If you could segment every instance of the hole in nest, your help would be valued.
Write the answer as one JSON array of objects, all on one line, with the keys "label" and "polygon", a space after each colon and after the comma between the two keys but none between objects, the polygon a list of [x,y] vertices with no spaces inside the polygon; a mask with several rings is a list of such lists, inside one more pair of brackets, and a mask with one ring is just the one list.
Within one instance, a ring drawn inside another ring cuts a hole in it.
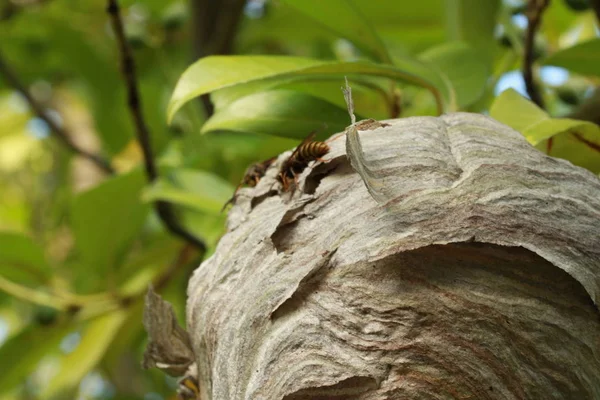
[{"label": "hole in nest", "polygon": [[367,376],[355,376],[343,380],[334,385],[314,388],[305,388],[285,396],[282,400],[329,400],[333,399],[338,400],[347,400],[355,398],[360,394],[365,393],[378,388],[378,384],[375,378]]},{"label": "hole in nest", "polygon": [[273,322],[288,315],[292,314],[302,306],[310,294],[318,290],[326,276],[328,271],[327,264],[330,257],[315,270],[305,277],[303,278],[295,292],[277,308],[271,313],[271,319]]},{"label": "hole in nest", "polygon": [[313,194],[317,191],[316,190],[320,184],[322,179],[329,174],[330,170],[325,172],[316,173],[312,173],[306,178],[304,186],[304,192],[308,194]]},{"label": "hole in nest", "polygon": [[251,203],[251,209],[253,209],[259,205],[268,198],[273,196],[277,194],[277,190],[271,190],[266,193],[260,196],[259,196],[252,198]]},{"label": "hole in nest", "polygon": [[323,178],[327,176],[336,170],[341,164],[345,162],[345,159],[336,158],[326,163],[320,164],[313,168],[305,180],[303,191],[308,194],[313,194],[315,193]]},{"label": "hole in nest", "polygon": [[275,231],[271,236],[272,242],[278,254],[279,253],[284,252],[288,250],[292,247],[291,244],[293,237],[293,232],[298,223],[298,219],[294,221],[283,225],[278,226]]}]

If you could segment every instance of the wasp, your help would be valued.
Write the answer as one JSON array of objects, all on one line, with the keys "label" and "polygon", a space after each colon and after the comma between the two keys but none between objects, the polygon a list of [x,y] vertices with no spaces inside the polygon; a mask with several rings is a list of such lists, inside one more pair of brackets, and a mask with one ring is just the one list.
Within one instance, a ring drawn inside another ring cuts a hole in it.
[{"label": "wasp", "polygon": [[234,203],[238,192],[242,186],[246,185],[250,187],[255,187],[261,179],[265,174],[270,165],[274,162],[276,158],[274,157],[263,161],[251,164],[246,170],[244,175],[241,181],[236,188],[232,196],[222,207],[221,211],[223,211],[227,205]]},{"label": "wasp", "polygon": [[177,393],[180,400],[196,400],[199,395],[199,386],[197,380],[193,377],[187,374],[184,378],[179,381],[179,389]]},{"label": "wasp", "polygon": [[270,165],[274,162],[276,158],[274,157],[264,161],[252,164],[247,168],[244,175],[242,180],[238,186],[237,191],[243,184],[247,185],[254,188],[265,174]]},{"label": "wasp", "polygon": [[307,166],[309,162],[316,160],[319,161],[323,161],[322,157],[329,152],[330,148],[326,143],[318,141],[313,141],[317,131],[313,131],[299,144],[288,159],[282,164],[278,178],[282,185],[283,191],[287,191],[292,187],[292,183],[297,183],[297,176],[302,173]]}]

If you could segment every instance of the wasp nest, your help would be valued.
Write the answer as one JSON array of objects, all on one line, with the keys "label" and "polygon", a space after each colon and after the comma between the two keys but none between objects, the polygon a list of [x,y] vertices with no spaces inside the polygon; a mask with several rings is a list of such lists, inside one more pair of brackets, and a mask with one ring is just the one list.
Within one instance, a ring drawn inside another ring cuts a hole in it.
[{"label": "wasp nest", "polygon": [[300,174],[295,191],[282,191],[276,179],[286,154],[273,163],[255,187],[240,190],[228,221],[228,229],[213,255],[196,270],[188,288],[187,321],[196,366],[201,400],[391,399],[600,399],[600,314],[597,307],[600,296],[600,180],[590,172],[535,151],[518,132],[482,115],[460,113],[438,117],[396,119],[362,132],[360,123],[326,141],[330,148],[324,162],[312,163]]}]

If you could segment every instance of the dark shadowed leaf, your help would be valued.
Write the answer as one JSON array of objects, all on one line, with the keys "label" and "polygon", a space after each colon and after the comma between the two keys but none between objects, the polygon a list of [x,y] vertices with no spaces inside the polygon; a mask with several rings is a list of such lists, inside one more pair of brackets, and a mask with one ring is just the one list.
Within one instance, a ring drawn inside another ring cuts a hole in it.
[{"label": "dark shadowed leaf", "polygon": [[10,280],[21,283],[27,283],[34,282],[40,284],[47,282],[52,273],[50,266],[46,262],[42,249],[30,238],[16,233],[4,232],[0,232],[0,275]]},{"label": "dark shadowed leaf", "polygon": [[[281,80],[258,81],[247,84],[238,85],[211,93],[211,99],[214,103],[217,112],[229,106],[236,100],[264,91],[269,91],[277,89],[287,89],[307,94],[324,100],[345,109],[346,105],[340,91],[340,78],[332,77],[292,77]],[[351,80],[354,101],[357,112],[370,117],[380,119],[389,117],[391,102],[389,91],[389,85],[384,83],[384,79],[353,76]]]},{"label": "dark shadowed leaf", "polygon": [[565,68],[573,72],[585,75],[600,77],[600,39],[593,39],[562,50],[555,53],[543,61],[545,65],[551,65]]},{"label": "dark shadowed leaf", "polygon": [[481,54],[467,44],[462,42],[451,42],[430,49],[421,54],[420,58],[438,67],[441,73],[445,74],[451,83],[456,94],[457,102],[460,107],[465,107],[478,100],[483,93],[489,74],[489,70],[485,61]]},{"label": "dark shadowed leaf", "polygon": [[301,139],[314,130],[331,133],[342,131],[350,123],[347,111],[333,104],[313,96],[288,90],[272,90],[274,91],[261,92],[242,98],[232,103],[209,119],[202,129],[203,133],[220,130],[225,130],[241,132],[262,133],[278,136]]},{"label": "dark shadowed leaf", "polygon": [[446,4],[447,26],[450,39],[456,41],[462,41],[467,43],[477,50],[486,62],[491,62],[496,43],[494,36],[498,14],[501,6],[501,0],[488,0],[484,1],[476,0],[447,0]]},{"label": "dark shadowed leaf", "polygon": [[234,190],[233,186],[218,176],[205,171],[188,169],[176,169],[170,173],[168,177],[161,178],[152,185],[148,187],[144,190],[143,197],[144,201],[149,202],[159,200],[163,200],[195,209],[195,210],[215,214],[219,214],[223,205],[231,196]]},{"label": "dark shadowed leaf", "polygon": [[391,59],[384,44],[377,34],[371,23],[364,17],[360,11],[354,4],[352,0],[330,0],[326,1],[318,0],[282,0],[282,2],[291,6],[318,22],[333,32],[347,39],[353,43],[359,48],[379,62],[391,63]]},{"label": "dark shadowed leaf", "polygon": [[141,202],[140,194],[145,182],[144,176],[141,170],[135,171],[109,179],[98,186],[79,195],[75,200],[72,210],[72,226],[83,267],[89,273],[105,272],[118,267],[124,253],[140,230],[150,208]]}]

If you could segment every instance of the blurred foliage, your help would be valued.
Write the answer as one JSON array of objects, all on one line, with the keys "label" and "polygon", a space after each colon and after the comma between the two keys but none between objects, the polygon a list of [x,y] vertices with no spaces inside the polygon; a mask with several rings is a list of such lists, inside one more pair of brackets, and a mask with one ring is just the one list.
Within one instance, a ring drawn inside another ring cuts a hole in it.
[{"label": "blurred foliage", "polygon": [[[524,97],[520,75],[525,21],[523,0],[380,0],[248,0],[235,38],[234,55],[207,57],[192,63],[193,32],[188,0],[122,0],[127,38],[135,53],[144,114],[149,125],[161,179],[149,185],[141,168],[142,155],[129,118],[116,44],[107,19],[105,0],[0,0],[0,50],[39,103],[44,105],[80,146],[108,157],[118,174],[108,177],[54,140],[45,123],[34,115],[22,97],[0,77],[0,399],[173,399],[177,382],[157,371],[142,371],[139,363],[146,338],[141,323],[143,293],[152,282],[165,298],[173,303],[183,324],[186,283],[201,257],[166,231],[150,205],[158,199],[173,203],[186,228],[205,240],[211,253],[225,226],[221,206],[230,197],[248,165],[289,149],[313,129],[322,137],[343,129],[349,122],[340,88],[347,75],[353,88],[357,115],[366,118],[424,115],[460,110],[486,113],[523,133],[539,149],[600,173],[600,132],[597,124],[600,107],[585,121],[568,117],[593,100],[600,73],[600,41],[593,12],[587,0],[552,1],[536,40],[536,71],[548,110],[540,109]],[[216,113],[206,119],[198,95],[210,93]]]}]

